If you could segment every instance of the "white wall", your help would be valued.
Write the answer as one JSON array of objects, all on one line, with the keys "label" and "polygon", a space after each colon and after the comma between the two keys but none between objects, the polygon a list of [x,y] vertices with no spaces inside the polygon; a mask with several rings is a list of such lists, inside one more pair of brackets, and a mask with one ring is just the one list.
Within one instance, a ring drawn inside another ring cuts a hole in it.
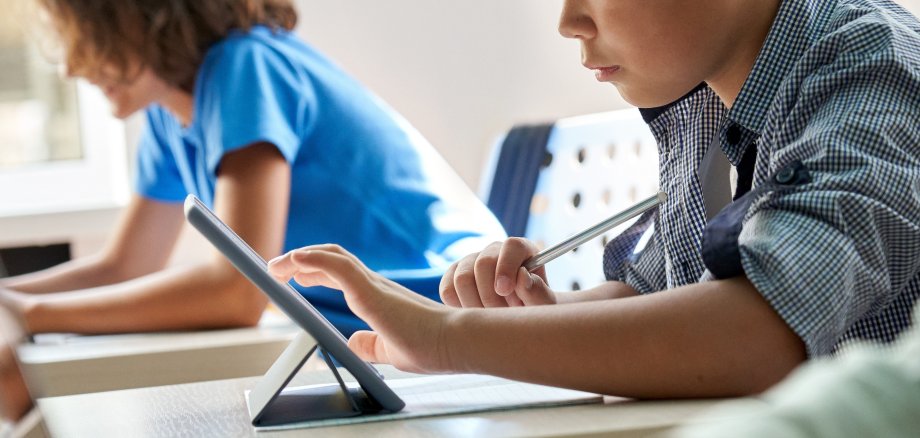
[{"label": "white wall", "polygon": [[920,16],[920,0],[895,0],[895,2],[902,5],[916,15]]},{"label": "white wall", "polygon": [[578,42],[563,39],[556,30],[562,0],[298,0],[301,35],[388,101],[426,136],[472,188],[476,187],[483,162],[494,139],[516,122],[554,120],[561,117],[626,107],[611,85],[596,83],[591,72],[581,66]]},{"label": "white wall", "polygon": [[[580,50],[577,42],[563,39],[555,29],[563,0],[297,0],[301,17],[299,33],[315,46],[333,58],[397,109],[428,138],[468,184],[475,189],[485,157],[495,137],[517,122],[552,120],[562,117],[626,107],[611,85],[595,83],[592,73],[580,66]],[[897,0],[916,13],[920,12],[920,0]]]},{"label": "white wall", "polygon": [[[626,107],[610,85],[596,83],[589,71],[581,67],[578,43],[564,39],[555,31],[561,0],[297,0],[301,16],[300,33],[384,98],[421,130],[471,187],[476,187],[483,162],[495,137],[517,122],[551,120],[567,116]],[[76,254],[81,255],[95,251],[101,246],[103,235],[77,236]],[[189,250],[202,245],[188,238],[177,256],[197,257],[201,251]],[[42,226],[43,221],[34,221],[34,228],[59,229],[73,223],[73,217],[61,217],[53,227]],[[897,0],[916,13],[920,13],[920,0]],[[136,140],[139,119],[128,125],[129,141]],[[32,234],[53,233],[33,229]],[[114,217],[102,218],[112,224]]]}]

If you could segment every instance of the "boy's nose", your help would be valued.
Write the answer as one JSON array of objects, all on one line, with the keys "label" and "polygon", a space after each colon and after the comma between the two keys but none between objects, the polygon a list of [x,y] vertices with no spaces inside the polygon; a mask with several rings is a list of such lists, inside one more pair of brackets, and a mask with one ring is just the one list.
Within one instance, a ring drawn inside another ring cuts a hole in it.
[{"label": "boy's nose", "polygon": [[592,19],[583,6],[584,2],[577,0],[565,0],[558,27],[561,35],[566,38],[583,39],[588,39],[593,37],[596,30]]}]

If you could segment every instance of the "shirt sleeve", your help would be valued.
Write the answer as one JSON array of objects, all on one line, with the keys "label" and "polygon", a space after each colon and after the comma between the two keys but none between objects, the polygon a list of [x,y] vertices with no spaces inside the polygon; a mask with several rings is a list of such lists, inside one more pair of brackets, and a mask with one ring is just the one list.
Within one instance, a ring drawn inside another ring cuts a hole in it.
[{"label": "shirt sleeve", "polygon": [[632,225],[609,242],[604,249],[604,271],[606,279],[624,282],[640,293],[644,294],[664,290],[667,286],[667,280],[665,268],[665,258],[660,248],[660,234],[655,228],[654,223],[659,214],[657,208],[644,214]]},{"label": "shirt sleeve", "polygon": [[295,160],[307,129],[307,109],[315,99],[314,91],[304,72],[299,70],[274,48],[250,37],[233,37],[207,58],[203,67],[201,90],[198,100],[200,108],[196,115],[205,143],[205,157],[207,169],[212,175],[216,175],[223,156],[232,151],[261,142],[269,143],[275,146],[290,164]]},{"label": "shirt sleeve", "polygon": [[624,262],[618,270],[610,279],[620,281],[627,284],[640,294],[646,294],[663,290],[667,288],[667,282],[665,260],[664,254],[661,250],[660,233],[655,229],[644,249],[643,247],[640,252]]},{"label": "shirt sleeve", "polygon": [[168,141],[163,111],[155,106],[146,111],[146,123],[140,138],[137,153],[134,187],[138,194],[146,198],[164,202],[182,202],[187,193],[181,178],[178,167]]},{"label": "shirt sleeve", "polygon": [[[770,168],[774,170],[794,160],[802,161],[812,177],[810,182],[791,188],[764,191],[751,205],[738,240],[741,260],[745,273],[755,287],[805,343],[810,356],[831,353],[844,335],[859,320],[877,315],[907,289],[918,272],[920,261],[920,159],[916,152],[920,139],[919,90],[906,87],[900,81],[897,92],[882,79],[873,82],[871,94],[863,81],[850,81],[819,106],[808,123],[792,122],[779,129],[801,129],[801,133],[785,144],[771,144],[768,136],[762,146],[772,148]],[[891,102],[879,102],[875,97],[886,93]],[[887,80],[896,80],[897,76],[888,71]]]}]

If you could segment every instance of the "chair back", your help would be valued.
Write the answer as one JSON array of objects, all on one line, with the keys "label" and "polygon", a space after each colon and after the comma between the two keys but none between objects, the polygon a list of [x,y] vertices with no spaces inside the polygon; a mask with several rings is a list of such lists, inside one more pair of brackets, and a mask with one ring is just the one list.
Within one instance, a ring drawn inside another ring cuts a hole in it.
[{"label": "chair back", "polygon": [[[481,194],[488,205],[496,212],[496,195],[504,200],[500,208],[507,211],[509,202],[521,204],[515,207],[528,210],[523,236],[533,241],[541,248],[555,244],[659,191],[657,143],[637,110],[629,109],[561,119],[553,125],[545,144],[531,144],[528,148],[539,148],[543,160],[527,160],[540,167],[532,187],[507,184],[512,178],[495,172],[524,172],[498,162],[509,157],[499,151],[493,151],[490,170],[484,177]],[[602,266],[603,250],[607,242],[628,226],[631,222],[618,227],[549,263],[546,267],[550,286],[555,290],[575,290],[593,287],[605,281]],[[523,197],[508,196],[502,190],[523,193]],[[493,185],[503,180],[502,187]]]}]

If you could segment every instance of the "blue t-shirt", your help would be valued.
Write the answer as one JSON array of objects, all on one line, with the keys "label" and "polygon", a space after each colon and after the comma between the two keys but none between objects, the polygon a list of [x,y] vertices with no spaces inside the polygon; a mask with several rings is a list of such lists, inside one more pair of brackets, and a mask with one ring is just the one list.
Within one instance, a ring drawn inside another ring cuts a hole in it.
[{"label": "blue t-shirt", "polygon": [[[164,202],[181,202],[190,192],[212,207],[218,168],[224,154],[262,141],[275,145],[292,167],[290,204],[284,251],[312,244],[337,243],[353,253],[372,269],[436,300],[438,283],[447,265],[505,235],[500,224],[421,135],[383,102],[322,55],[290,33],[257,26],[249,32],[235,32],[209,49],[198,74],[194,94],[194,111],[191,125],[183,127],[173,115],[157,105],[147,109],[147,127],[139,145],[136,187],[141,196]],[[301,289],[303,295],[345,334],[367,327],[348,310],[340,293],[319,288]]]}]

